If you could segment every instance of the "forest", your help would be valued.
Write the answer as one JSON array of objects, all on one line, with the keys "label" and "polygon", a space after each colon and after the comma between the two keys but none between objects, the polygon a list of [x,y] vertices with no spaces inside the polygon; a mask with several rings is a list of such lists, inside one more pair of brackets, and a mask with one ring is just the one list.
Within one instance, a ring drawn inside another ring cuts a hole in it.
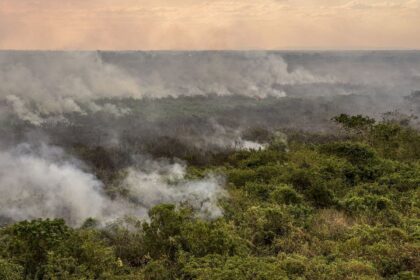
[{"label": "forest", "polygon": [[[0,279],[8,280],[29,279],[69,280],[92,279],[210,279],[222,280],[329,279],[420,279],[420,134],[407,118],[385,117],[380,121],[361,115],[338,114],[329,121],[329,133],[289,130],[273,131],[257,125],[247,130],[243,137],[266,145],[248,149],[226,149],[204,150],[190,148],[171,138],[159,138],[160,147],[147,150],[155,157],[176,158],[186,163],[185,177],[165,178],[168,185],[176,185],[179,180],[200,181],[210,176],[222,178],[224,187],[213,206],[201,207],[210,201],[203,200],[197,205],[181,199],[175,203],[159,203],[148,209],[146,218],[127,215],[105,223],[93,218],[86,219],[80,223],[58,218],[28,219],[12,222],[3,217],[0,232]],[[85,162],[90,170],[105,184],[105,195],[111,199],[119,197],[135,200],[123,183],[126,152],[113,146],[77,143],[76,139],[66,149]]]},{"label": "forest", "polygon": [[379,279],[402,280],[420,279],[420,52],[416,51],[0,51],[0,280],[268,280],[287,279],[328,280]]}]

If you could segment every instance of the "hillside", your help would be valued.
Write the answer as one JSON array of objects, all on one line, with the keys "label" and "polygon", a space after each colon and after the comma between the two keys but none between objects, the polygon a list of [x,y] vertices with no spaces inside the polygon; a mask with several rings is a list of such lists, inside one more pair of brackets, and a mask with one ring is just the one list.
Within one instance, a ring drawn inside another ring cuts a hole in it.
[{"label": "hillside", "polygon": [[[0,230],[0,278],[9,280],[26,279],[345,279],[418,279],[420,272],[419,254],[420,184],[420,133],[402,121],[386,120],[379,122],[360,116],[340,115],[334,119],[338,125],[334,134],[329,136],[307,132],[287,132],[283,134],[254,130],[253,139],[264,138],[269,142],[268,147],[255,150],[227,150],[213,155],[198,165],[190,158],[182,158],[188,164],[184,179],[167,179],[169,185],[180,186],[178,180],[198,181],[211,176],[223,176],[225,188],[217,203],[220,213],[209,215],[215,208],[205,206],[213,201],[201,201],[199,206],[187,202],[176,205],[164,203],[156,205],[148,211],[148,219],[126,217],[104,224],[94,219],[85,220],[81,225],[71,227],[62,219],[39,219],[9,223]],[[123,168],[113,164],[116,155],[107,147],[89,148],[80,146],[73,151],[88,163],[99,178],[106,178],[108,196],[131,196],[118,177]]]}]

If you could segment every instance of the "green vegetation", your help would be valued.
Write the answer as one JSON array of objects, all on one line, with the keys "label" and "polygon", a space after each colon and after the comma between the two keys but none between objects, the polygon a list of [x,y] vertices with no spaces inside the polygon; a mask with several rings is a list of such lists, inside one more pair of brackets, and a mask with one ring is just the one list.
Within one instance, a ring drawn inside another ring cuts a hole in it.
[{"label": "green vegetation", "polygon": [[[211,171],[226,174],[229,196],[220,201],[225,215],[215,220],[206,220],[198,217],[188,206],[158,205],[149,211],[149,221],[139,221],[134,218],[118,221],[105,227],[96,227],[96,221],[89,219],[81,228],[70,228],[61,220],[39,220],[18,222],[0,229],[0,279],[12,280],[23,279],[143,279],[147,280],[160,279],[250,279],[264,280],[279,279],[420,279],[420,132],[400,122],[386,121],[378,123],[371,119],[360,116],[340,115],[334,119],[343,130],[340,137],[324,137],[305,135],[290,137],[287,145],[281,144],[273,137],[271,146],[264,150],[231,152],[222,160],[209,161],[206,165],[190,166],[188,177],[200,177]],[[103,150],[97,149],[97,156],[90,156],[91,151],[82,150],[85,156],[97,161],[97,169],[113,171],[101,158],[107,158]],[[103,173],[102,178],[114,181]]]}]

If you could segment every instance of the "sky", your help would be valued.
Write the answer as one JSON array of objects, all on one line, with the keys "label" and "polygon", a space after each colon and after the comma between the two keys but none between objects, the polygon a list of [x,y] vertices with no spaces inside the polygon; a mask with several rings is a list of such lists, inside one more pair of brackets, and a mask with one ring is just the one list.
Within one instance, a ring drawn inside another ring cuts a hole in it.
[{"label": "sky", "polygon": [[47,50],[225,50],[340,49],[420,49],[420,0],[0,0],[0,49]]}]

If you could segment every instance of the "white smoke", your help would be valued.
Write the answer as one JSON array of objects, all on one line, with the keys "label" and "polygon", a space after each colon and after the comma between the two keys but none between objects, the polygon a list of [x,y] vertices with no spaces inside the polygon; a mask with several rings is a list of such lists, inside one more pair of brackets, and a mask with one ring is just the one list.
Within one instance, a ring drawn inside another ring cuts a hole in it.
[{"label": "white smoke", "polygon": [[242,138],[243,131],[238,128],[233,129],[226,126],[221,125],[216,121],[212,119],[211,124],[212,129],[211,133],[200,139],[186,139],[187,142],[192,142],[198,147],[203,148],[216,147],[224,149],[237,150],[263,150],[267,148],[268,144],[266,143],[260,143],[253,141],[248,140]]},{"label": "white smoke", "polygon": [[42,119],[39,115],[31,111],[27,106],[23,100],[18,97],[14,95],[7,95],[9,96],[5,96],[5,101],[10,105],[12,109],[20,119],[31,122],[33,124],[37,125],[41,124],[43,120]]},{"label": "white smoke", "polygon": [[[160,57],[156,57],[156,61],[153,65],[157,71],[150,74],[138,69],[130,69],[130,73],[142,76],[142,88],[145,96],[152,98],[158,98],[170,96],[175,97],[182,96],[192,96],[214,94],[218,96],[238,95],[256,98],[276,97],[280,98],[288,95],[285,91],[272,86],[276,84],[291,85],[321,83],[336,83],[334,75],[328,74],[321,76],[307,70],[302,67],[298,67],[291,71],[285,61],[281,56],[264,52],[242,52],[238,53],[185,54],[177,53]],[[115,62],[120,65],[119,61]]]},{"label": "white smoke", "polygon": [[92,175],[81,170],[72,161],[63,159],[63,153],[60,149],[47,147],[43,145],[35,154],[29,145],[21,145],[12,150],[0,152],[0,190],[2,194],[0,198],[1,211],[0,215],[15,220],[30,219],[42,217],[67,217],[71,225],[88,217],[100,217],[106,207],[107,201],[102,192],[102,183]]},{"label": "white smoke", "polygon": [[[53,116],[61,117],[67,113],[78,113],[82,114],[101,111],[111,114],[117,117],[130,113],[128,108],[120,108],[108,102],[104,103],[98,100],[121,98],[154,98],[205,95],[211,94],[220,95],[239,95],[262,98],[270,96],[279,98],[287,96],[285,90],[273,88],[273,84],[291,85],[317,83],[334,83],[334,78],[328,75],[318,76],[300,67],[290,72],[287,64],[280,56],[263,53],[258,53],[241,58],[233,56],[227,60],[223,55],[214,55],[208,63],[192,60],[187,56],[181,59],[160,61],[158,57],[152,66],[141,60],[133,66],[128,62],[106,62],[99,53],[89,52],[33,52],[26,53],[0,52],[0,101],[6,101],[11,111],[23,120],[39,125],[47,118]],[[137,58],[143,58],[140,53]]]},{"label": "white smoke", "polygon": [[253,141],[247,140],[240,138],[236,141],[236,148],[239,150],[263,150],[267,148],[268,146],[269,145],[265,143],[263,144]]},{"label": "white smoke", "polygon": [[[60,119],[67,113],[78,113],[103,112],[118,117],[129,114],[130,110],[114,103],[109,99],[132,98],[157,98],[187,96],[214,95],[218,96],[237,95],[255,98],[297,96],[331,96],[355,94],[371,95],[386,94],[401,97],[420,87],[419,71],[420,72],[418,53],[298,53],[248,52],[167,52],[160,53],[134,52],[109,53],[93,52],[9,52],[0,52],[0,103],[6,103],[11,111],[22,119],[39,126],[46,119],[53,117]],[[383,99],[377,98],[378,104]]]},{"label": "white smoke", "polygon": [[125,108],[117,108],[112,104],[101,105],[94,101],[105,98],[141,97],[138,82],[116,66],[105,63],[94,53],[75,52],[59,53],[49,53],[34,55],[10,56],[0,53],[0,100],[6,100],[10,105],[13,111],[22,119],[37,125],[44,120],[43,116],[54,115],[61,115],[67,113],[83,113],[87,110],[94,112],[101,110],[119,116],[128,112]]},{"label": "white smoke", "polygon": [[[185,166],[178,164],[164,164],[151,161],[147,163],[147,171],[140,171],[133,167],[129,169],[124,184],[130,192],[130,201],[122,197],[112,200],[105,194],[103,183],[90,173],[84,170],[82,163],[66,155],[62,149],[43,144],[37,147],[26,144],[22,144],[10,150],[0,152],[0,218],[14,220],[41,218],[63,218],[71,225],[77,226],[90,217],[95,218],[102,222],[108,222],[127,215],[145,219],[148,209],[159,203],[171,203],[176,204],[187,203],[197,209],[202,216],[212,218],[219,217],[223,213],[217,205],[219,198],[225,194],[219,179],[212,177],[201,180],[184,180]],[[177,179],[176,183],[169,181]]]},{"label": "white smoke", "polygon": [[222,215],[222,211],[217,205],[219,198],[223,197],[227,194],[221,186],[221,179],[214,176],[210,176],[204,179],[194,180],[185,180],[186,168],[184,165],[177,163],[168,165],[153,161],[147,163],[149,171],[141,170],[130,168],[128,174],[124,182],[124,186],[128,189],[132,198],[135,198],[136,202],[146,208],[150,208],[154,205],[162,203],[173,203],[178,204],[187,203],[206,217],[215,218]]}]

